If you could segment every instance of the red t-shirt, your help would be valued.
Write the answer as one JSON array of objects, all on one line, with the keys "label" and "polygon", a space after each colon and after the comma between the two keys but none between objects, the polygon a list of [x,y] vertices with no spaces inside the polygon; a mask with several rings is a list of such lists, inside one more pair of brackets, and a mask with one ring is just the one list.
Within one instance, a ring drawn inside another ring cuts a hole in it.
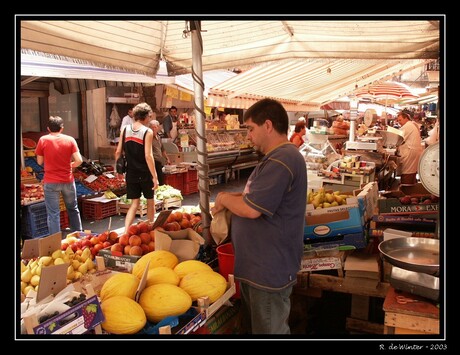
[{"label": "red t-shirt", "polygon": [[72,154],[79,151],[77,143],[73,137],[63,134],[56,136],[49,134],[40,138],[37,144],[35,151],[36,155],[44,156],[44,168],[45,172],[43,182],[48,183],[68,183],[73,181],[74,179],[71,166]]}]

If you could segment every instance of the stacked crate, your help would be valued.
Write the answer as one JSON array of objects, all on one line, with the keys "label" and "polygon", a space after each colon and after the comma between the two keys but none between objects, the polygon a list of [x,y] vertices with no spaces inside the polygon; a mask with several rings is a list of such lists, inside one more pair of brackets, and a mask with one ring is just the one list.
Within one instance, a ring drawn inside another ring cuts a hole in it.
[{"label": "stacked crate", "polygon": [[186,173],[173,173],[171,174],[164,174],[164,183],[176,189],[181,191],[183,194],[184,184],[184,174]]},{"label": "stacked crate", "polygon": [[181,191],[183,195],[187,195],[198,192],[198,177],[197,170],[191,170],[189,169],[184,175],[183,190],[181,190]]},{"label": "stacked crate", "polygon": [[81,198],[82,210],[82,215],[84,219],[93,220],[98,220],[113,216],[117,214],[117,200],[113,200],[111,201],[105,202],[94,200],[94,198],[102,196],[102,194],[97,196],[92,196],[89,198],[85,197]]},{"label": "stacked crate", "polygon": [[45,203],[45,201],[33,204],[23,207],[22,211],[21,226],[21,234],[23,239],[27,239],[40,238],[48,235],[49,233],[47,222],[47,213]]}]

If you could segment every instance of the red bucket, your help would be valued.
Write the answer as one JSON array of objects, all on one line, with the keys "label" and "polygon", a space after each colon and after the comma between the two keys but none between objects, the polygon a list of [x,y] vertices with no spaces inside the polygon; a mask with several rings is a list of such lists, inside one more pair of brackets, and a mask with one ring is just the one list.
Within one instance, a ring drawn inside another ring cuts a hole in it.
[{"label": "red bucket", "polygon": [[[227,243],[219,246],[216,249],[218,257],[219,273],[225,277],[228,281],[228,274],[234,274],[234,252],[233,247],[231,243]],[[236,292],[233,298],[240,298],[239,282],[235,280]]]}]

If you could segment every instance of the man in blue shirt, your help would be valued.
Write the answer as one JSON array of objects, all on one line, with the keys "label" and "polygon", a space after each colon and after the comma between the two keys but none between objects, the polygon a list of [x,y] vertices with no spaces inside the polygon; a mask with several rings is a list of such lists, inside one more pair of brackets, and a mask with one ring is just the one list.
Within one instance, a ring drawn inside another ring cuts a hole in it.
[{"label": "man in blue shirt", "polygon": [[289,324],[290,298],[293,286],[296,282],[296,275],[299,270],[303,251],[303,241],[306,203],[307,175],[305,160],[295,145],[289,142],[287,136],[289,125],[288,115],[281,103],[271,99],[262,99],[249,108],[244,115],[244,122],[248,129],[248,137],[254,145],[264,156],[250,176],[242,193],[232,193],[222,192],[217,195],[212,212],[215,213],[225,208],[232,212],[231,229],[231,237],[235,256],[234,276],[240,283],[240,287],[244,324],[252,334],[290,334]]}]

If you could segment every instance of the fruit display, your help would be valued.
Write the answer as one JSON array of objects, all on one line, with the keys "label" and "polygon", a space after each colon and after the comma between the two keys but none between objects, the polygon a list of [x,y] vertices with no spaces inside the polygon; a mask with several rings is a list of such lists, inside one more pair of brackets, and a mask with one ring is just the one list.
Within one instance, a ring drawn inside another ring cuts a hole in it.
[{"label": "fruit display", "polygon": [[147,320],[146,315],[142,307],[137,302],[130,298],[125,296],[114,296],[102,301],[101,306],[105,319],[105,321],[101,324],[103,329],[112,334],[134,334],[139,332],[145,325]]},{"label": "fruit display", "polygon": [[404,205],[408,205],[413,204],[411,205],[418,204],[435,204],[439,202],[439,198],[437,196],[430,194],[432,195],[420,195],[416,194],[418,195],[407,195],[399,198],[400,203]]},{"label": "fruit display", "polygon": [[89,249],[90,257],[92,261],[101,249],[113,246],[116,242],[118,238],[118,233],[114,231],[106,231],[99,234],[87,234],[77,235],[73,233],[67,235],[65,239],[62,240],[61,245],[61,250],[66,250],[69,246],[73,252],[77,254],[81,254],[85,249]]},{"label": "fruit display", "polygon": [[179,275],[175,271],[175,270],[165,266],[162,266],[153,268],[148,271],[146,283],[146,287],[151,286],[157,284],[171,284],[177,286],[179,285],[180,279]]},{"label": "fruit display", "polygon": [[[110,177],[103,173],[98,174],[94,174],[86,170],[84,171],[77,169],[73,174],[76,181],[78,181],[85,185],[90,190],[98,192],[103,192],[107,190],[118,190],[124,188],[126,185],[124,178],[116,176]],[[86,179],[91,175],[95,175],[98,177],[90,182]]]},{"label": "fruit display", "polygon": [[21,191],[21,205],[27,205],[31,203],[33,203],[44,200],[44,194],[43,185],[41,184],[25,184],[21,183],[20,187]]},{"label": "fruit display", "polygon": [[105,301],[109,298],[117,296],[125,296],[134,300],[137,289],[139,285],[140,281],[135,275],[128,273],[119,273],[112,275],[103,285],[100,294],[101,301]]},{"label": "fruit display", "polygon": [[147,287],[142,291],[139,299],[139,303],[146,315],[148,320],[151,322],[156,323],[169,316],[177,316],[187,311],[192,305],[192,297],[183,289],[181,287],[170,284],[157,284]]},{"label": "fruit display", "polygon": [[160,185],[155,191],[155,200],[163,200],[171,198],[178,198],[182,200],[183,200],[183,197],[180,190],[176,189],[173,187],[169,185]]},{"label": "fruit display", "polygon": [[202,270],[185,275],[180,282],[179,287],[186,291],[195,302],[198,298],[207,296],[212,304],[214,302],[224,294],[227,287],[227,281],[222,275],[214,271]]},{"label": "fruit display", "polygon": [[211,271],[213,270],[209,265],[198,260],[186,260],[181,262],[174,267],[175,272],[179,277],[181,279],[188,274],[201,271]]},{"label": "fruit display", "polygon": [[347,202],[347,198],[351,196],[346,194],[341,193],[341,191],[327,192],[324,188],[320,188],[319,190],[314,192],[312,191],[308,193],[307,200],[307,204],[312,204],[315,209],[327,208],[341,205],[345,205]]},{"label": "fruit display", "polygon": [[38,290],[41,272],[43,267],[67,263],[69,266],[67,270],[67,283],[70,283],[80,278],[80,277],[88,272],[95,272],[95,265],[91,257],[91,252],[89,248],[84,249],[81,253],[75,253],[69,245],[65,250],[57,249],[49,256],[42,256],[37,258],[33,258],[27,261],[27,264],[23,261],[20,262],[21,272],[21,292],[26,296],[30,289]]},{"label": "fruit display", "polygon": [[29,138],[22,138],[22,141],[24,149],[29,149],[31,150],[36,148],[36,142],[33,140]]},{"label": "fruit display", "polygon": [[173,269],[178,263],[178,259],[176,255],[168,251],[164,250],[155,250],[144,255],[135,263],[132,272],[136,277],[141,278],[148,264],[149,270],[153,268],[161,266],[165,266]]}]

